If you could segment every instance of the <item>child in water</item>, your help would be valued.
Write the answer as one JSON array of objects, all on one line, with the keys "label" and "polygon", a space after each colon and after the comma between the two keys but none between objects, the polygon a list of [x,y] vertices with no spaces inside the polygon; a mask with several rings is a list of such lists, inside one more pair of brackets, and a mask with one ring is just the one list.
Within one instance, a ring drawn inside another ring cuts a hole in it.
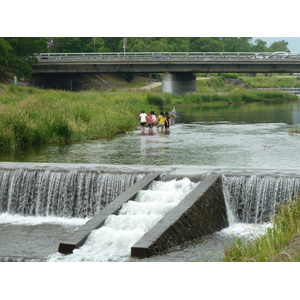
[{"label": "child in water", "polygon": [[170,117],[168,112],[166,112],[165,115],[165,125],[164,123],[165,127],[165,131],[168,132],[169,131],[170,123],[171,125]]},{"label": "child in water", "polygon": [[144,132],[145,127],[147,120],[148,117],[146,113],[142,110],[140,115],[139,116],[138,120],[140,120],[140,124],[142,132]]},{"label": "child in water", "polygon": [[151,111],[150,115],[148,117],[148,123],[149,131],[152,131],[153,129],[153,127],[156,121],[156,117],[154,111]]},{"label": "child in water", "polygon": [[156,122],[160,123],[157,125],[157,130],[158,132],[160,127],[162,132],[163,130],[165,125],[165,121],[166,119],[164,113],[165,112],[160,112],[160,114],[156,121]]}]

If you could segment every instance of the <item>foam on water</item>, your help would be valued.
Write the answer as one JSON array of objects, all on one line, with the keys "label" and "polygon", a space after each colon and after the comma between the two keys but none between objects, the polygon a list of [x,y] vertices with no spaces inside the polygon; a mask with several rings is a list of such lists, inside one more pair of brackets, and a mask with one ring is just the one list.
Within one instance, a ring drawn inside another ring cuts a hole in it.
[{"label": "foam on water", "polygon": [[153,182],[150,186],[148,190],[139,192],[134,202],[133,200],[123,205],[118,215],[110,215],[102,228],[92,231],[84,245],[80,248],[74,250],[73,254],[65,256],[57,253],[49,258],[49,261],[125,261],[129,259],[131,247],[150,229],[160,220],[173,208],[180,203],[183,199],[196,185],[186,178],[179,180],[174,180],[166,182]]},{"label": "foam on water", "polygon": [[53,216],[24,216],[19,214],[15,214],[4,213],[0,214],[0,224],[24,225],[38,225],[47,223],[50,224],[56,224],[66,226],[80,226],[85,224],[89,219],[87,218],[65,218]]},{"label": "foam on water", "polygon": [[226,228],[220,231],[221,236],[222,235],[226,235],[239,238],[246,239],[254,239],[266,233],[267,229],[272,227],[272,224],[269,222],[266,223],[259,224],[249,223],[237,223],[233,224]]}]

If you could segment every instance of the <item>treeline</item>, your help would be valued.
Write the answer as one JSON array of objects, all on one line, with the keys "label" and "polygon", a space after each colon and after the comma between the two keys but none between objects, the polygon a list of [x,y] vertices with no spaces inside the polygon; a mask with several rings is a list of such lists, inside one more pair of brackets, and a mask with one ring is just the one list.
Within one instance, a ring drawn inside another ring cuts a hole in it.
[{"label": "treeline", "polygon": [[0,72],[8,71],[18,76],[25,77],[30,77],[32,73],[32,65],[35,61],[34,54],[44,52],[69,53],[100,52],[120,52],[124,51],[131,52],[261,52],[284,51],[289,51],[287,42],[283,40],[275,42],[268,47],[266,42],[260,39],[253,40],[251,37],[129,37],[127,38],[119,37],[25,37],[0,37]]},{"label": "treeline", "polygon": [[129,52],[256,52],[279,51],[288,51],[288,42],[281,40],[283,41],[274,42],[269,48],[266,42],[260,39],[254,40],[250,37],[130,37],[126,38],[120,37],[103,37],[58,37],[56,38],[50,38],[49,41],[50,51],[57,52],[68,53],[72,52],[76,53],[81,52],[121,52],[125,50]]}]

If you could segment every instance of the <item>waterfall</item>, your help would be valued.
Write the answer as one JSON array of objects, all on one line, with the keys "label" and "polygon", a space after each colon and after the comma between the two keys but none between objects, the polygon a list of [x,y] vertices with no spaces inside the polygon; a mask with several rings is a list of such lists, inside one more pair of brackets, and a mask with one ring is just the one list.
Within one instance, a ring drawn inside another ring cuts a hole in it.
[{"label": "waterfall", "polygon": [[26,216],[42,216],[77,217],[83,218],[92,216],[126,190],[138,180],[145,174],[131,174],[127,173],[121,174],[112,174],[93,171],[79,171],[75,170],[67,171],[37,170],[15,169],[10,170],[0,169],[0,213],[18,214]]},{"label": "waterfall", "polygon": [[228,212],[228,216],[230,225],[237,223],[261,223],[269,221],[270,217],[275,213],[276,204],[285,202],[290,199],[294,199],[300,191],[300,178],[276,177],[244,176],[222,176],[223,180],[223,190]]}]

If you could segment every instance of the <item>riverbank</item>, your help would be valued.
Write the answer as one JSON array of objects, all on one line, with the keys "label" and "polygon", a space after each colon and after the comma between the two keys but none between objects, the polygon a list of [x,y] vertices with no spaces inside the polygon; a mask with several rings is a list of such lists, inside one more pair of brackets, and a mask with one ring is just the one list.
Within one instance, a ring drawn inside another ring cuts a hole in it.
[{"label": "riverbank", "polygon": [[137,120],[138,114],[142,109],[148,111],[153,110],[153,105],[149,105],[147,98],[147,94],[142,92],[137,93],[129,92],[108,92],[90,91],[74,93],[65,91],[45,90],[34,88],[21,88],[15,85],[3,86],[0,86],[0,116],[1,120],[0,127],[0,149],[6,149],[32,145],[50,144],[67,143],[77,141],[90,140],[110,137],[116,134],[133,130],[137,124]]},{"label": "riverbank", "polygon": [[300,262],[300,197],[283,205],[278,206],[276,215],[272,219],[272,227],[267,229],[267,232],[263,235],[252,241],[245,241],[238,239],[233,247],[230,248],[225,251],[224,261],[231,262],[248,262],[252,261],[257,262]]},{"label": "riverbank", "polygon": [[58,90],[45,90],[32,87],[20,87],[16,85],[0,85],[0,117],[2,121],[0,125],[0,149],[9,149],[32,145],[55,144],[97,139],[111,137],[117,134],[131,131],[139,124],[137,118],[141,110],[148,112],[154,109],[157,115],[161,111],[169,111],[174,107],[224,105],[257,101],[281,101],[298,100],[297,96],[282,91],[264,91],[247,88],[243,84],[229,83],[224,76],[207,80],[197,80],[197,92],[182,96],[160,92],[161,87],[156,87],[150,90],[139,88],[119,91],[115,89],[108,91],[93,90],[78,92],[73,92]]}]

